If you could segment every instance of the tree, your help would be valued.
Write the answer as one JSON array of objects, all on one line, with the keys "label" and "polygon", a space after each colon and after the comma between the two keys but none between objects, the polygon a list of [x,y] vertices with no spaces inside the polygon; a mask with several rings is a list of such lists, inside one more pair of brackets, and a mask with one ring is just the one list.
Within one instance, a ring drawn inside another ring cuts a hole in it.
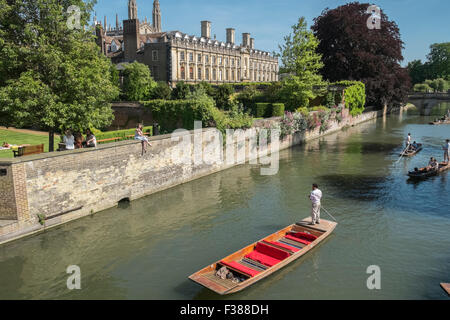
[{"label": "tree", "polygon": [[368,29],[367,24],[369,16],[367,10],[370,5],[353,2],[331,10],[326,8],[314,21],[313,30],[315,35],[319,40],[318,52],[322,54],[324,65],[322,73],[325,78],[332,82],[343,80],[354,80],[361,81],[366,85],[367,103],[379,107],[401,105],[406,99],[411,86],[407,70],[401,67],[403,43],[401,39],[399,29],[396,23],[391,20],[381,11],[381,29]]},{"label": "tree", "polygon": [[413,61],[408,63],[407,69],[411,78],[412,84],[416,84],[424,82],[427,78],[428,74],[427,73],[427,65],[423,64],[421,60],[415,60]]},{"label": "tree", "polygon": [[144,64],[135,61],[131,64],[127,64],[123,72],[124,79],[123,92],[129,101],[140,101],[149,99],[152,92],[152,90],[156,88],[157,84],[151,76],[150,69]]},{"label": "tree", "polygon": [[172,92],[172,98],[176,100],[181,100],[186,99],[190,92],[190,87],[182,81],[181,81],[179,82],[178,82],[175,88]]},{"label": "tree", "polygon": [[433,90],[432,89],[432,88],[428,85],[424,83],[420,83],[422,84],[415,84],[413,90],[416,92],[420,92],[427,93]]},{"label": "tree", "polygon": [[172,92],[172,90],[169,85],[165,82],[158,82],[156,87],[153,90],[152,94],[152,99],[157,99],[170,100]]},{"label": "tree", "polygon": [[216,105],[219,109],[228,110],[230,106],[230,96],[234,93],[234,89],[232,85],[228,84],[225,84],[221,85],[216,89],[214,99],[216,103]]},{"label": "tree", "polygon": [[[88,26],[90,13],[96,1],[70,0],[0,0],[0,124],[7,126],[26,127],[36,126],[49,132],[49,150],[53,151],[54,133],[69,128],[76,130],[83,130],[90,127],[103,127],[110,124],[113,118],[111,102],[118,94],[118,86],[112,82],[111,61],[101,54],[95,40],[92,30],[84,30],[83,26]],[[79,26],[67,23],[74,16],[68,13],[68,8],[74,4],[80,9]]]},{"label": "tree", "polygon": [[428,61],[429,75],[428,75],[430,79],[443,78],[450,81],[450,42],[445,43],[437,43],[430,46],[430,52],[427,57]]},{"label": "tree", "polygon": [[323,85],[322,77],[319,72],[323,65],[321,56],[317,51],[319,43],[313,32],[307,29],[307,25],[304,17],[301,17],[296,25],[292,26],[292,33],[284,38],[285,44],[279,46],[281,60],[283,65],[283,69],[289,73],[293,74],[293,76],[286,78],[282,83],[280,90],[280,97],[287,105],[287,110],[293,110],[300,107],[307,107],[309,104],[309,100],[315,98],[314,87]]}]

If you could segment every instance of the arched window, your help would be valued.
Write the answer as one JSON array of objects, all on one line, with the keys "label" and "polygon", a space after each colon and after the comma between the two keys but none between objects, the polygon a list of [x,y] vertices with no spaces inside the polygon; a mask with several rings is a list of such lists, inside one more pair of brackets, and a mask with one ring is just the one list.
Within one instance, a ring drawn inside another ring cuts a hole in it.
[{"label": "arched window", "polygon": [[181,68],[181,79],[183,79],[184,81],[185,77],[185,68],[183,65]]},{"label": "arched window", "polygon": [[190,79],[193,80],[194,80],[194,71],[193,67],[190,67],[189,71]]},{"label": "arched window", "polygon": [[209,68],[206,68],[205,71],[205,79],[209,81],[210,79],[209,72]]},{"label": "arched window", "polygon": [[198,71],[198,80],[202,80],[202,70],[199,66]]}]

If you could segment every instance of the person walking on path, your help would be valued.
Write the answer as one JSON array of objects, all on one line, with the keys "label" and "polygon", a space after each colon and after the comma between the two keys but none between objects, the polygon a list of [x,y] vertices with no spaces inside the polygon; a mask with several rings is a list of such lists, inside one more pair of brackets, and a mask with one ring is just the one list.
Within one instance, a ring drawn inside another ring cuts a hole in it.
[{"label": "person walking on path", "polygon": [[312,187],[312,191],[309,197],[312,203],[312,207],[311,218],[312,218],[311,225],[320,224],[320,216],[321,204],[322,192],[319,188],[317,184],[313,184]]}]

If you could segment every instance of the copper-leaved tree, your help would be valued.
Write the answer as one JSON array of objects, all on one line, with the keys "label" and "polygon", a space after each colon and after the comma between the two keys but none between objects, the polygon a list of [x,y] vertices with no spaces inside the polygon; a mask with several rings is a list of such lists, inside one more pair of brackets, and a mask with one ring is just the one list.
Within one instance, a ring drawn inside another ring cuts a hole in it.
[{"label": "copper-leaved tree", "polygon": [[406,69],[401,67],[403,44],[397,24],[389,19],[381,9],[381,28],[368,28],[367,22],[370,16],[367,12],[370,5],[354,2],[331,9],[325,9],[320,16],[314,20],[313,30],[315,35],[320,41],[317,51],[322,54],[324,65],[321,72],[326,79],[333,82],[343,80],[356,80],[364,82],[366,86],[367,104],[380,108],[384,106],[393,107],[398,106],[405,102],[411,87],[410,78]]}]

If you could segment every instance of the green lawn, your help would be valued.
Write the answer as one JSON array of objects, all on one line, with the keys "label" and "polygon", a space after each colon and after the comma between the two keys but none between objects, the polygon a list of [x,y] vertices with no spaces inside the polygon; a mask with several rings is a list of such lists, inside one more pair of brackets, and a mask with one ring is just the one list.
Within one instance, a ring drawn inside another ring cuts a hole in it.
[{"label": "green lawn", "polygon": [[[16,132],[8,130],[0,129],[0,146],[5,142],[15,145],[27,144],[34,145],[44,144],[45,152],[48,152],[48,136]],[[12,150],[0,150],[0,158],[13,158],[13,154]],[[59,141],[59,137],[55,137],[55,145],[56,149]]]}]

